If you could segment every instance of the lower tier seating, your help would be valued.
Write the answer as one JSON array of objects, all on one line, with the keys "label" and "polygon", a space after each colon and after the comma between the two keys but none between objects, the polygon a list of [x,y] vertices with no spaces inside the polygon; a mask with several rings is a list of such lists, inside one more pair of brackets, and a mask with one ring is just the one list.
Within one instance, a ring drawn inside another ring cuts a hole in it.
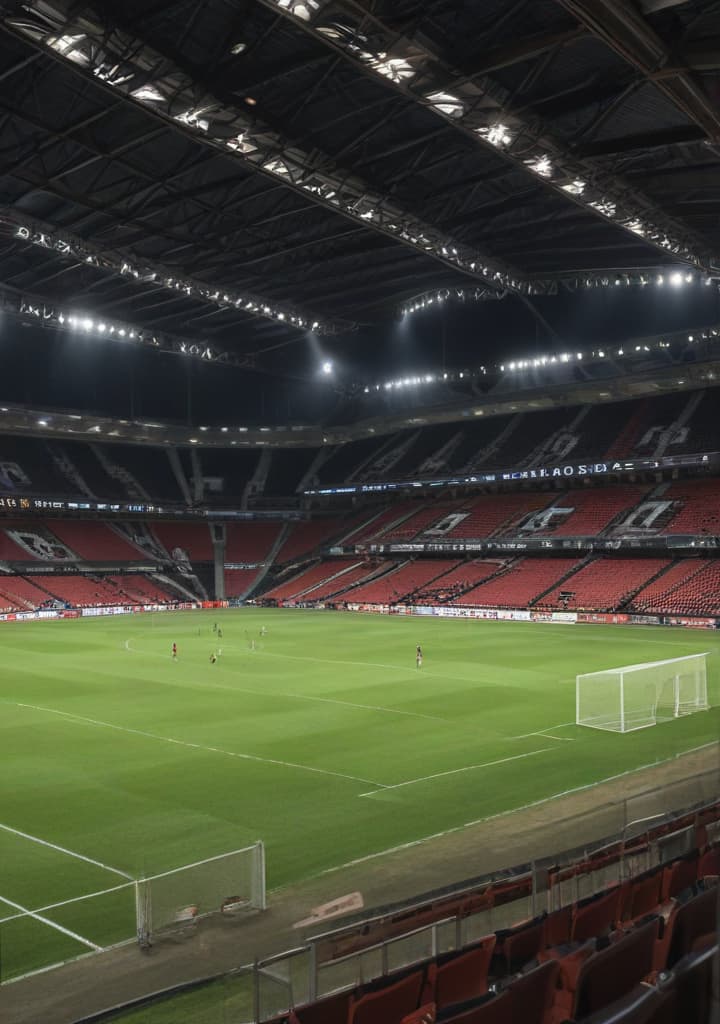
[{"label": "lower tier seating", "polygon": [[[593,560],[571,576],[539,602],[542,608],[580,610],[613,611],[646,581],[670,564],[668,559],[601,558]],[[569,598],[563,598],[560,594],[570,594]]]},{"label": "lower tier seating", "polygon": [[452,603],[459,605],[499,608],[524,607],[550,588],[554,582],[561,578],[579,564],[579,560],[571,558],[523,558],[512,564],[508,570],[495,578],[470,590],[456,598]]},{"label": "lower tier seating", "polygon": [[[720,614],[720,562],[712,561],[706,563],[698,570],[696,562],[693,569],[688,568],[685,578],[669,589],[654,596],[641,593],[637,595],[634,603],[645,612],[656,614],[705,615],[713,615]],[[657,583],[661,583],[666,577],[660,577]]]}]

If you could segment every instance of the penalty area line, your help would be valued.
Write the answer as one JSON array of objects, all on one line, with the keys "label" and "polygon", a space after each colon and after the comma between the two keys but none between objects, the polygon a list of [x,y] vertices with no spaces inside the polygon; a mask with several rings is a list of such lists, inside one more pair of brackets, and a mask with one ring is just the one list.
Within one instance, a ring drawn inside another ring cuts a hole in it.
[{"label": "penalty area line", "polygon": [[7,702],[24,708],[56,715],[81,724],[105,728],[191,749],[215,753],[229,757],[315,773],[384,788],[384,784],[375,781],[325,769],[239,752],[229,751],[224,749],[181,740],[70,713],[51,708],[15,702]]},{"label": "penalty area line", "polygon": [[103,947],[95,943],[73,931],[50,920],[37,912],[31,910],[5,897],[0,896],[0,900],[20,912],[24,916],[28,916],[49,927],[56,930],[95,951],[102,951]]},{"label": "penalty area line", "polygon": [[555,748],[544,748],[492,761],[437,773],[392,785],[388,785],[378,789],[358,794],[359,797],[365,797],[372,796],[380,792],[385,792],[405,787],[419,783],[461,773],[495,766],[547,752]]},{"label": "penalty area line", "polygon": [[[121,870],[77,852],[25,832],[5,824],[0,823],[0,830],[13,834],[22,838],[93,865],[122,877],[133,882],[134,880],[133,876]],[[30,707],[28,705],[17,705],[22,706]]]}]

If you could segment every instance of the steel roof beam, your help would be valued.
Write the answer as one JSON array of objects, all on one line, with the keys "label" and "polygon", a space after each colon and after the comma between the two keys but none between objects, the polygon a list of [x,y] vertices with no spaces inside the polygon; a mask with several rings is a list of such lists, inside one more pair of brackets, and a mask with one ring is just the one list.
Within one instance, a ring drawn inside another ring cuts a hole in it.
[{"label": "steel roof beam", "polygon": [[[575,156],[535,113],[518,114],[513,108],[507,90],[481,72],[468,76],[452,67],[433,51],[424,36],[403,37],[386,25],[357,0],[314,0],[310,3],[293,0],[258,0],[263,6],[282,15],[372,77],[451,123],[454,127],[535,177],[547,188],[631,233],[671,256],[705,269],[712,265],[715,258],[707,243],[681,222],[674,221],[650,199],[605,170]],[[566,45],[581,35],[573,32],[561,45]]]},{"label": "steel roof beam", "polygon": [[[720,143],[720,111],[686,65],[676,63],[676,56],[648,22],[632,6],[623,0],[555,0],[581,24],[627,62],[635,67],[685,114],[706,133],[709,141],[715,144]],[[720,63],[715,52],[716,66]]]},{"label": "steel roof beam", "polygon": [[5,0],[0,5],[0,24],[9,32],[41,48],[75,72],[92,79],[114,95],[163,120],[198,143],[212,147],[295,190],[307,200],[360,223],[369,230],[388,235],[405,246],[502,291],[523,288],[519,271],[457,240],[403,210],[349,172],[338,168],[322,154],[304,152],[240,107],[224,103],[166,57],[86,7],[78,15],[68,0],[31,0],[22,4]]}]

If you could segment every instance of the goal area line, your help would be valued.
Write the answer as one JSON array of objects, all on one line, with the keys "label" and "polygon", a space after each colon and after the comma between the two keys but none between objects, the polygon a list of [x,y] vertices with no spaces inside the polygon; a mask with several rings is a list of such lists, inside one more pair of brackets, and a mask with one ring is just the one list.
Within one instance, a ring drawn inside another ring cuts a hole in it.
[{"label": "goal area line", "polygon": [[0,896],[0,900],[20,913],[9,918],[4,919],[4,921],[26,918],[32,919],[59,932],[85,946],[95,952],[101,951],[105,948],[97,944],[73,931],[45,917],[37,911],[33,911],[11,900],[6,897]]}]

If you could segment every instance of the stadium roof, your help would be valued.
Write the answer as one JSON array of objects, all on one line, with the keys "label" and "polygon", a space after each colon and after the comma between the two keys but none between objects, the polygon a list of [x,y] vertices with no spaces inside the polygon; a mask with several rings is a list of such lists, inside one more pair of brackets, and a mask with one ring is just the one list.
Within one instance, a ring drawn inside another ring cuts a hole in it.
[{"label": "stadium roof", "polygon": [[313,332],[333,334],[392,315],[398,304],[421,291],[471,285],[487,296],[516,295],[524,302],[589,274],[686,266],[701,274],[720,270],[720,3],[707,0],[493,0],[461,5],[442,0],[94,0],[0,0],[1,150],[0,275],[9,309],[23,303],[41,320],[77,310],[142,328],[248,356]]}]

